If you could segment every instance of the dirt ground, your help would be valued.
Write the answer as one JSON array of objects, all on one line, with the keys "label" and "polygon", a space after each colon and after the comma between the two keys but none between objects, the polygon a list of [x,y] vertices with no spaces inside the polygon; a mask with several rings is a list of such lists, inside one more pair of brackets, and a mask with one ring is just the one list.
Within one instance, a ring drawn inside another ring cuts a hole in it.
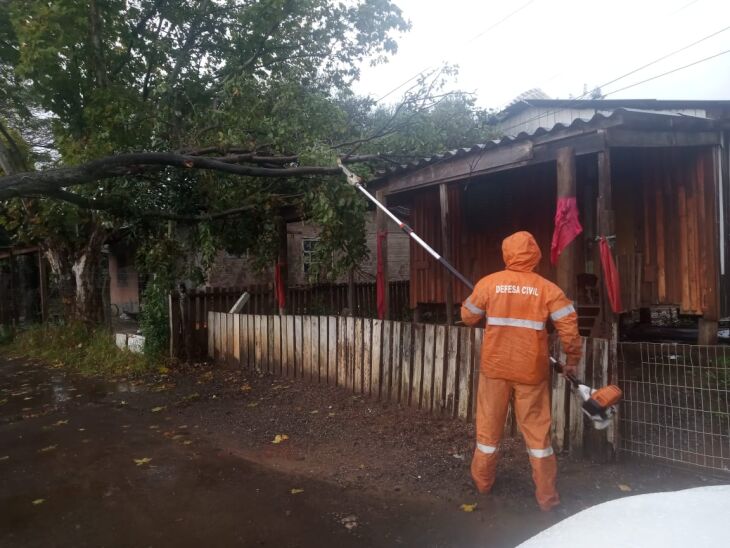
[{"label": "dirt ground", "polygon": [[[559,486],[564,505],[556,512],[542,514],[534,503],[527,456],[520,439],[506,440],[497,482],[491,495],[477,495],[469,480],[469,462],[473,446],[473,426],[458,421],[432,418],[420,412],[353,396],[340,389],[295,380],[216,369],[203,364],[150,377],[145,381],[81,379],[36,362],[20,359],[0,360],[0,545],[20,546],[513,546],[569,515],[594,504],[621,496],[717,483],[717,479],[647,464],[625,463],[601,465],[560,457]],[[477,503],[473,512],[464,512],[460,505]]]}]

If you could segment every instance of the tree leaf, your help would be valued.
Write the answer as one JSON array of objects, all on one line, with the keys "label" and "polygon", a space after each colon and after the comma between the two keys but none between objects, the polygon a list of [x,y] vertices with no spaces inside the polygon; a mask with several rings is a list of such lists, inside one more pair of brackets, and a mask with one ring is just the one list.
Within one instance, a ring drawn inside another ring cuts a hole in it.
[{"label": "tree leaf", "polygon": [[478,503],[473,503],[471,504],[465,503],[460,506],[460,509],[464,512],[470,513],[475,511],[478,505]]}]

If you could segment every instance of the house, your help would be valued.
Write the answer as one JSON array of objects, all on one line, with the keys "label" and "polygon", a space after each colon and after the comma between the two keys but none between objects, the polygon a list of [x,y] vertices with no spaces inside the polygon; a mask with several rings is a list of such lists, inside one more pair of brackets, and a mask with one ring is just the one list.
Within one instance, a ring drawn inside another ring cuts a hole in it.
[{"label": "house", "polygon": [[[583,334],[597,336],[612,332],[616,319],[607,306],[596,238],[607,236],[620,273],[623,321],[640,322],[659,306],[675,310],[698,326],[700,342],[714,342],[719,319],[728,314],[727,251],[730,116],[730,101],[543,101],[515,104],[500,115],[505,138],[427,158],[388,170],[368,186],[386,195],[388,205],[410,208],[412,228],[473,281],[502,267],[500,244],[505,236],[519,229],[533,232],[544,254],[538,271],[561,286],[577,303]],[[450,278],[444,268],[413,243],[410,250],[410,306],[416,311],[454,306],[467,297],[469,289]],[[548,260],[558,196],[575,196],[583,231],[568,247],[554,267]],[[525,130],[512,137],[508,130],[519,122]],[[552,125],[546,127],[536,124],[542,118]]]},{"label": "house", "polygon": [[[299,220],[287,223],[287,248],[288,286],[302,286],[310,283],[309,270],[315,248],[319,239],[319,230],[317,226],[308,222]],[[231,255],[221,251],[211,268],[205,284],[211,287],[239,287],[254,284],[273,283],[273,271],[258,272],[252,269],[250,258]],[[388,236],[388,258],[390,266],[389,277],[391,281],[409,280],[409,238],[395,225],[389,224],[387,228]],[[369,212],[366,221],[366,238],[369,255],[355,274],[355,282],[374,282],[377,266],[377,233],[374,212]],[[346,274],[333,281],[337,283],[344,283],[348,280]]]},{"label": "house", "polygon": [[514,136],[524,133],[531,134],[542,128],[551,128],[559,124],[568,125],[577,120],[588,121],[598,114],[609,116],[618,109],[623,109],[713,119],[730,119],[730,101],[676,100],[632,99],[586,99],[582,100],[568,99],[550,99],[537,89],[532,91],[519,97],[497,115],[497,128],[503,135]]}]

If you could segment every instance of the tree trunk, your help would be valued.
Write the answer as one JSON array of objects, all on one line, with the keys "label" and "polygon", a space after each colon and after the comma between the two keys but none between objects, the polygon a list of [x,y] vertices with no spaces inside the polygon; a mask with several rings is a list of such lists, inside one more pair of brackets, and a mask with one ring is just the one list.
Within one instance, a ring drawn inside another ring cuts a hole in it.
[{"label": "tree trunk", "polygon": [[104,318],[102,291],[102,280],[101,251],[106,238],[106,231],[99,225],[94,225],[91,230],[86,241],[82,247],[74,252],[63,246],[56,248],[51,245],[46,248],[45,253],[58,284],[60,297],[64,308],[64,316],[67,321],[79,321],[89,325],[96,325],[102,322]]}]

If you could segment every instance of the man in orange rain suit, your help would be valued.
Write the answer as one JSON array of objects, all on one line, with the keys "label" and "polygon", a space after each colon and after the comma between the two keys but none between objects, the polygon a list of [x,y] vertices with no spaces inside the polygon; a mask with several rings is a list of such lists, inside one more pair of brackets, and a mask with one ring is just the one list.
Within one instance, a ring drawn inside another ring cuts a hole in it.
[{"label": "man in orange rain suit", "polygon": [[488,493],[494,482],[498,456],[497,452],[503,432],[510,397],[513,391],[516,418],[527,445],[536,491],[536,499],[541,509],[546,511],[559,504],[559,496],[555,487],[557,468],[550,437],[549,362],[546,323],[549,316],[558,332],[567,356],[566,373],[574,373],[582,351],[576,312],[572,303],[558,287],[533,271],[541,259],[539,247],[530,233],[521,231],[503,240],[502,249],[506,269],[482,278],[461,308],[462,321],[468,325],[476,325],[486,317],[486,327],[483,340],[477,401],[476,431],[477,442],[471,468],[472,475],[479,492]]}]

